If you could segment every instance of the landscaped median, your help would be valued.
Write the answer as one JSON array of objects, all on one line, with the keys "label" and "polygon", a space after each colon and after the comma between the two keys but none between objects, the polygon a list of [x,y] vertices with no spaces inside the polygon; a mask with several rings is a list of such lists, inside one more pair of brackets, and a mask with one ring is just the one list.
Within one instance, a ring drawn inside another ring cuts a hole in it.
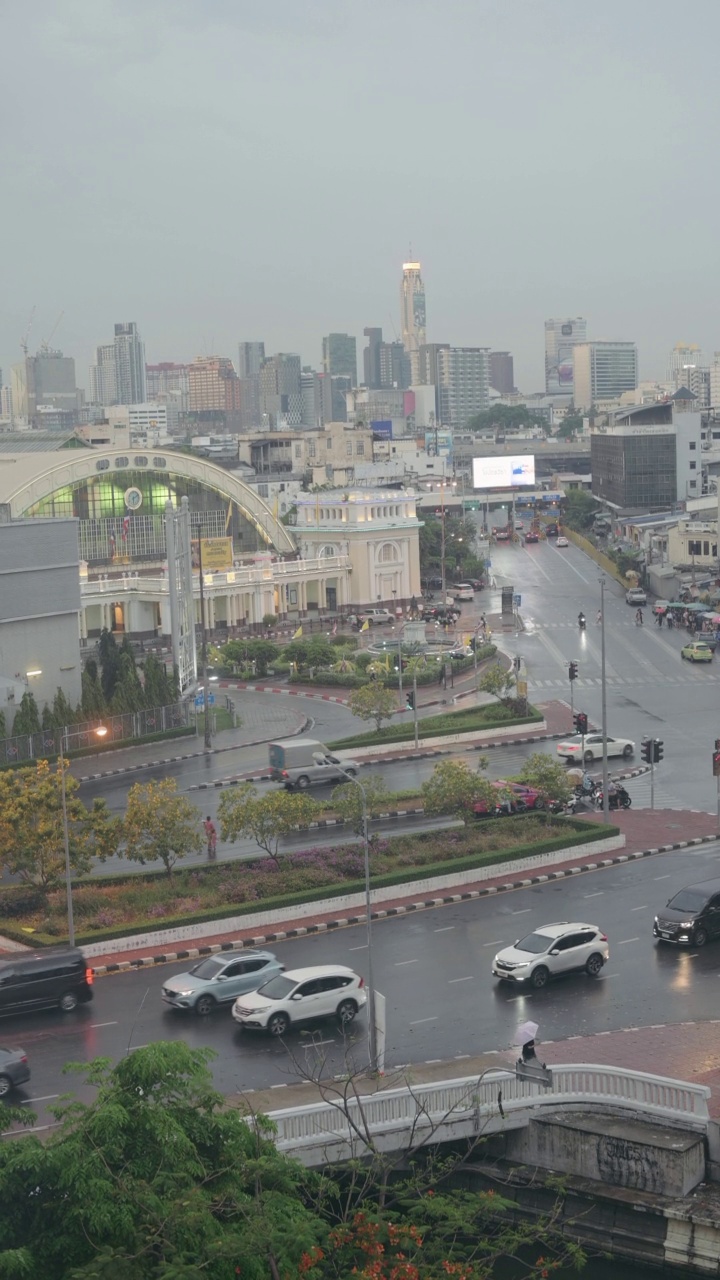
[{"label": "landscaped median", "polygon": [[[541,730],[546,726],[542,714],[533,707],[529,707],[527,715],[519,716],[511,709],[496,703],[481,706],[469,707],[424,718],[419,723],[419,744],[427,745],[435,739],[452,738],[463,740],[493,733],[501,734],[519,726],[528,726],[533,731]],[[335,751],[345,750],[350,751],[366,747],[380,748],[384,745],[398,744],[415,741],[415,728],[413,722],[406,724],[396,724],[328,743],[329,749]]]},{"label": "landscaped median", "polygon": [[[149,873],[75,883],[73,894],[77,941],[99,954],[104,948],[94,944],[142,935],[160,946],[193,936],[210,936],[246,926],[258,928],[318,911],[352,910],[364,901],[363,848],[357,844],[340,844],[282,856],[277,862],[267,858],[251,863],[235,862],[177,871],[171,876]],[[541,813],[442,830],[373,840],[371,850],[372,899],[376,904],[396,896],[399,885],[422,894],[447,885],[470,883],[497,875],[499,870],[517,871],[570,858],[579,853],[592,856],[624,844],[617,828]],[[30,886],[9,886],[0,892],[0,933],[19,942],[48,945],[66,941],[64,889],[44,893]]]}]

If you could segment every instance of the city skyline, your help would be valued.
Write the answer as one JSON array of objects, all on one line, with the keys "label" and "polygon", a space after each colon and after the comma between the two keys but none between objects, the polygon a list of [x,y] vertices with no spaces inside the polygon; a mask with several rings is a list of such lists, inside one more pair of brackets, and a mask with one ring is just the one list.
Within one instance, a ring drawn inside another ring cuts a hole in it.
[{"label": "city skyline", "polygon": [[[331,0],[286,0],[255,10],[218,0],[209,9],[197,0],[40,0],[7,8],[3,155],[14,193],[6,208],[0,358],[4,371],[18,361],[31,310],[36,308],[31,344],[37,348],[64,311],[54,342],[87,370],[116,317],[135,316],[151,363],[189,362],[199,355],[236,355],[237,343],[260,332],[269,351],[294,352],[320,369],[322,336],[378,326],[390,341],[402,336],[397,280],[409,244],[420,262],[429,297],[427,341],[513,352],[517,387],[535,392],[544,386],[542,326],[548,316],[588,316],[588,337],[636,342],[642,378],[663,378],[668,351],[684,336],[709,353],[720,347],[715,307],[713,197],[714,55],[720,12],[713,0],[697,0],[691,24],[679,24],[668,0],[610,1],[592,12],[567,0],[538,0],[533,6],[447,0],[440,23],[430,0],[368,1],[361,11]],[[703,173],[702,197],[672,174]]]}]

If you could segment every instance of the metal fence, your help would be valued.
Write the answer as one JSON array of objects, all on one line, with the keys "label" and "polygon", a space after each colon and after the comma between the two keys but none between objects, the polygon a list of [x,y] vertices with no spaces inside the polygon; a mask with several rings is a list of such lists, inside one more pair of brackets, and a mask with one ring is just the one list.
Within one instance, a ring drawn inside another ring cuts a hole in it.
[{"label": "metal fence", "polygon": [[[95,748],[99,751],[114,742],[127,741],[170,730],[191,726],[188,703],[183,702],[161,707],[114,715],[109,715],[95,721],[68,726],[61,730],[44,730],[29,736],[19,736],[0,740],[0,766],[21,763],[57,755],[61,749],[66,754],[85,748]],[[101,727],[107,731],[101,735],[96,731]]]}]

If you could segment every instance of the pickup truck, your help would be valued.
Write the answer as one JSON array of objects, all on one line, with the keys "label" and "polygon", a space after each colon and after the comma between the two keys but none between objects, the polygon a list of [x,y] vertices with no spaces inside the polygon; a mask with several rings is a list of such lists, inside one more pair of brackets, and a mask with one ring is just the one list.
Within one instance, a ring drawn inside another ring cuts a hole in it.
[{"label": "pickup truck", "polygon": [[356,776],[360,767],[358,762],[350,760],[339,760],[319,741],[300,737],[274,742],[269,745],[269,762],[272,780],[282,783],[286,790],[303,790],[313,785],[321,785],[325,783],[341,783]]}]

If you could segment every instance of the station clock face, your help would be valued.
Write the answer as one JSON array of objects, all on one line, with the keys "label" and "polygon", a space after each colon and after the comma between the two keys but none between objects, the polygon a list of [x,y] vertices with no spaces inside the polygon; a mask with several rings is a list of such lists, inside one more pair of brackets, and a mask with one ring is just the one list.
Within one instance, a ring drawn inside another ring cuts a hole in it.
[{"label": "station clock face", "polygon": [[125,504],[128,510],[135,511],[143,504],[143,496],[141,491],[137,487],[133,486],[125,490],[124,498]]}]

